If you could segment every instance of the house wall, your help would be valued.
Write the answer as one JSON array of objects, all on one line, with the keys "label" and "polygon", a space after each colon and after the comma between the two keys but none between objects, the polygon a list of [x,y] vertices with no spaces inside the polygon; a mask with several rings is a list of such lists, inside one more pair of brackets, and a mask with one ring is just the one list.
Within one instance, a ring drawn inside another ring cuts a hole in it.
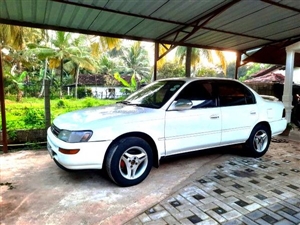
[{"label": "house wall", "polygon": [[90,88],[92,91],[92,93],[94,97],[101,99],[108,99],[106,98],[112,99],[119,98],[125,96],[121,91],[121,89],[124,87],[87,87]]}]

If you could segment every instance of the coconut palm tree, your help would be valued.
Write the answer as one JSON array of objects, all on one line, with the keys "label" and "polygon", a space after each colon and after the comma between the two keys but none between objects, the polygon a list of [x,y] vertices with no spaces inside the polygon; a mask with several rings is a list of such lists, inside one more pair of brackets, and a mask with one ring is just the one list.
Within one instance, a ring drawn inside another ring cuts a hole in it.
[{"label": "coconut palm tree", "polygon": [[[0,24],[0,48],[5,50],[6,53],[3,58],[4,64],[10,67],[10,72],[4,74],[9,77],[13,76],[15,81],[20,79],[16,76],[20,76],[26,68],[30,68],[35,65],[35,61],[28,60],[23,56],[23,52],[28,42],[34,42],[39,43],[45,38],[47,34],[45,30],[33,28],[24,27]],[[19,92],[17,96],[22,96]],[[16,89],[19,90],[21,89]]]},{"label": "coconut palm tree", "polygon": [[148,53],[145,48],[141,46],[141,42],[136,41],[132,46],[122,49],[122,57],[121,57],[123,61],[125,66],[133,71],[133,75],[140,81],[143,79],[148,80],[150,79],[149,75],[150,71],[149,61],[148,57]]},{"label": "coconut palm tree", "polygon": [[10,25],[0,24],[0,47],[4,47],[15,50],[21,50],[25,48],[26,47],[26,43],[30,42],[34,42],[38,43],[38,42],[42,41],[47,34],[45,30],[41,29],[32,28],[16,26]]},{"label": "coconut palm tree", "polygon": [[202,58],[204,58],[209,62],[214,62],[214,55],[218,58],[221,64],[224,74],[226,74],[226,72],[227,64],[223,52],[219,51],[205,49],[195,48],[191,48],[190,54],[187,54],[188,50],[188,48],[183,46],[178,46],[175,54],[178,59],[179,63],[183,63],[185,60],[189,60],[189,56],[190,58],[190,66],[192,67],[192,71],[193,73],[196,69],[196,65],[200,63]]},{"label": "coconut palm tree", "polygon": [[41,60],[45,60],[45,68],[47,65],[47,61],[49,61],[49,68],[51,69],[60,68],[60,97],[62,97],[62,86],[64,66],[70,70],[74,70],[75,84],[75,97],[77,97],[77,86],[79,70],[81,68],[85,68],[89,70],[93,70],[94,66],[93,62],[89,54],[90,52],[89,48],[86,47],[86,43],[84,43],[85,37],[86,36],[80,35],[76,38],[72,37],[72,34],[68,32],[56,31],[53,38],[54,39],[50,39],[50,46],[27,45],[31,48],[26,52],[28,56],[29,55],[33,55],[37,56]]}]

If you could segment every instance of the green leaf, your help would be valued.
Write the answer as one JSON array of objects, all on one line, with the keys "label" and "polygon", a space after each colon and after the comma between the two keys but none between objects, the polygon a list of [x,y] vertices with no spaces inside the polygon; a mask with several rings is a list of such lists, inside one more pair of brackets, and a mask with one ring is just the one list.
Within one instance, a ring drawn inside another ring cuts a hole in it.
[{"label": "green leaf", "polygon": [[119,73],[117,72],[115,73],[114,74],[114,78],[123,84],[123,86],[127,87],[131,87],[129,83],[121,77]]}]

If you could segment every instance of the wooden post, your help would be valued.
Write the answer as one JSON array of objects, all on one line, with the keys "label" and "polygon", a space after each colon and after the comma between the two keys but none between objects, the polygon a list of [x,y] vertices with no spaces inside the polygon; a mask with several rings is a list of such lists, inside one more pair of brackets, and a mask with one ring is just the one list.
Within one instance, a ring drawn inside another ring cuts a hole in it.
[{"label": "wooden post", "polygon": [[186,73],[186,77],[191,77],[191,61],[192,47],[187,47],[186,58],[186,69],[185,67]]},{"label": "wooden post", "polygon": [[154,57],[154,70],[153,81],[157,80],[157,64],[159,56],[159,43],[157,42],[155,42]]},{"label": "wooden post", "polygon": [[49,129],[47,128],[51,126],[51,117],[50,100],[50,81],[46,79],[45,82],[45,98],[44,102],[45,110],[45,128],[47,129]]},{"label": "wooden post", "polygon": [[0,48],[0,97],[1,109],[2,127],[2,135],[3,151],[4,153],[8,153],[8,149],[7,134],[6,120],[5,105],[5,101],[4,84],[4,80],[2,62],[2,48]]},{"label": "wooden post", "polygon": [[237,52],[236,57],[237,55],[236,60],[235,70],[234,79],[238,79],[238,68],[240,67],[241,59],[241,52]]}]

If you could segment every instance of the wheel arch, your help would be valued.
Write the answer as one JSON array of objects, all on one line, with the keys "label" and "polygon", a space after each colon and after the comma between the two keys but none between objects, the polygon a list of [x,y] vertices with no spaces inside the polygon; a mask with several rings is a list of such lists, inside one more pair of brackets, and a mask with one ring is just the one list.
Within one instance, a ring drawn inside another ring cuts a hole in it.
[{"label": "wheel arch", "polygon": [[270,137],[272,133],[270,124],[266,121],[261,121],[255,125],[252,130],[257,126],[259,125],[263,125],[267,127],[270,135]]},{"label": "wheel arch", "polygon": [[154,141],[148,134],[141,132],[130,132],[121,135],[112,141],[112,142],[108,147],[104,157],[104,163],[106,163],[106,159],[107,157],[108,151],[112,145],[113,145],[120,140],[127,137],[138,137],[146,141],[150,146],[152,150],[153,154],[153,166],[155,166],[157,168],[159,165],[159,160],[157,147]]},{"label": "wheel arch", "polygon": [[261,121],[259,122],[252,127],[252,130],[251,128],[249,135],[248,133],[248,137],[246,141],[247,142],[248,141],[252,132],[255,128],[256,127],[260,125],[263,125],[267,127],[269,132],[270,136],[272,136],[271,128],[270,124],[266,121]]}]

